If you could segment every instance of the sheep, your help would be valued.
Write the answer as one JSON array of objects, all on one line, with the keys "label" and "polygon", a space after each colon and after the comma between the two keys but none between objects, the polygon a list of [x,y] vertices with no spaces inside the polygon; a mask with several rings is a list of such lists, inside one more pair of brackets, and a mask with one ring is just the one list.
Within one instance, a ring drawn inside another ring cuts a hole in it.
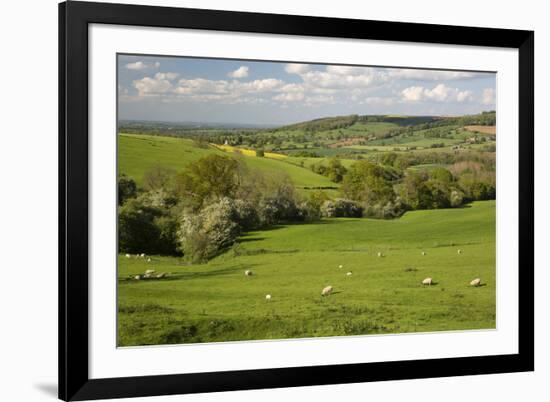
[{"label": "sheep", "polygon": [[423,286],[424,285],[428,285],[431,286],[433,283],[433,279],[430,277],[426,278],[422,281]]},{"label": "sheep", "polygon": [[343,267],[343,265],[339,265],[338,268],[342,269]]},{"label": "sheep", "polygon": [[322,291],[321,295],[323,296],[327,296],[331,294],[333,290],[333,288],[332,286],[329,286],[325,287]]},{"label": "sheep", "polygon": [[470,286],[472,286],[476,287],[481,285],[481,281],[480,278],[477,278],[475,279],[470,282]]},{"label": "sheep", "polygon": [[139,257],[144,258],[145,256],[145,254],[143,253],[139,255],[141,256]]},{"label": "sheep", "polygon": [[147,262],[151,262],[151,258],[147,258]]},{"label": "sheep", "polygon": [[350,271],[346,273],[346,277],[347,275],[348,277],[352,275],[352,272]]},{"label": "sheep", "polygon": [[457,254],[462,254],[462,250],[460,249],[458,249],[457,252]]},{"label": "sheep", "polygon": [[383,256],[382,252],[378,252],[377,255],[379,257],[383,257]]},{"label": "sheep", "polygon": [[247,270],[244,272],[245,276],[252,276],[253,274],[254,273],[250,270]]},{"label": "sheep", "polygon": [[162,279],[166,277],[166,273],[158,273],[160,274],[156,275],[157,280],[158,279]]},{"label": "sheep", "polygon": [[141,276],[139,275],[137,275],[133,278],[136,280],[140,280],[141,278]]},{"label": "sheep", "polygon": [[145,275],[150,275],[156,272],[154,269],[150,269],[145,271]]},{"label": "sheep", "polygon": [[423,250],[421,253],[422,256],[425,256],[426,254],[425,250],[424,252]]},{"label": "sheep", "polygon": [[130,254],[126,254],[125,257],[127,258],[131,258],[131,255]]},{"label": "sheep", "polygon": [[271,299],[271,295],[269,294],[268,293],[265,297],[266,301],[268,301],[268,303]]}]

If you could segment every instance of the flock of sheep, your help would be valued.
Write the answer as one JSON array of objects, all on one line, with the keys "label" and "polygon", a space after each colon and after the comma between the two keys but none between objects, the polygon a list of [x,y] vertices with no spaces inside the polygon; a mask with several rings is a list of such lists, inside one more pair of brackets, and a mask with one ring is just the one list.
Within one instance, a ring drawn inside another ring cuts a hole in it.
[{"label": "flock of sheep", "polygon": [[[133,276],[134,281],[135,280],[152,279],[162,279],[166,278],[171,274],[164,272],[158,273],[153,269],[148,269],[142,274]],[[146,256],[145,252],[140,254],[136,254],[134,258],[140,259],[138,258],[144,259],[147,257],[146,262],[151,262],[151,258]],[[128,259],[132,258],[132,254],[125,254],[125,257]]]},{"label": "flock of sheep", "polygon": [[[142,275],[138,275],[133,278],[137,280],[142,279],[150,279],[148,278],[162,279],[168,275],[165,273],[156,274],[155,270],[148,270]],[[329,296],[333,291],[333,286],[329,285],[322,289],[321,296]],[[430,286],[435,284],[432,277],[428,277],[422,280],[422,285]],[[481,286],[481,278],[475,278],[470,282],[470,286],[475,287]],[[140,254],[136,254],[134,258],[146,258],[146,254],[142,253]],[[245,276],[252,276],[253,272],[250,270],[245,270]],[[270,293],[265,296],[266,301],[271,301],[272,297]],[[381,251],[376,254],[380,258],[385,256]],[[352,271],[348,271],[345,275],[349,277],[353,275]],[[129,259],[132,258],[132,254],[126,254],[125,257]],[[462,255],[462,250],[458,248],[457,253]],[[426,256],[427,254],[424,250],[421,253],[422,256]],[[343,270],[343,265],[339,265],[338,268]],[[147,257],[147,262],[151,262],[151,258]]]},{"label": "flock of sheep", "polygon": [[[333,286],[329,285],[322,289],[321,296],[329,296],[333,291]],[[431,285],[435,284],[432,277],[427,277],[422,281],[422,285],[432,286]],[[475,278],[470,282],[470,286],[475,287],[481,286],[481,278]],[[245,270],[245,276],[252,276],[254,273],[250,270]],[[271,301],[272,297],[270,293],[265,296],[266,301]],[[348,271],[345,275],[349,277],[353,275],[352,271]],[[377,255],[380,258],[385,256],[382,252],[378,252]],[[428,254],[423,250],[421,253],[422,256],[426,256]],[[458,249],[456,254],[462,254],[462,250]],[[343,268],[343,265],[339,265],[338,268],[341,269]]]}]

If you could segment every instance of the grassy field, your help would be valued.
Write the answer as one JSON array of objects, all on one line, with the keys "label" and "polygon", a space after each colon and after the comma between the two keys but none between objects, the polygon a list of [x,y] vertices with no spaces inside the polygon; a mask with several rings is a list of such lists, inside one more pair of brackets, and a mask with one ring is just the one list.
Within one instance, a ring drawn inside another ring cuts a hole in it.
[{"label": "grassy field", "polygon": [[[240,239],[239,244],[206,264],[189,265],[177,258],[152,256],[150,262],[145,258],[119,256],[118,287],[118,344],[122,346],[349,335],[495,328],[495,201],[483,201],[462,208],[410,212],[395,220],[333,218],[310,224],[281,225],[269,230],[248,233]],[[168,278],[159,280],[131,280],[133,276],[143,273],[147,269],[171,273]],[[333,295],[321,298],[321,290],[328,285],[334,286]],[[421,280],[432,276],[436,285],[423,287]],[[483,286],[470,288],[469,281],[481,277]],[[254,275],[245,277],[244,270],[252,270]],[[272,301],[266,301],[265,294],[272,294]]]},{"label": "grassy field", "polygon": [[191,140],[171,137],[141,135],[119,134],[119,173],[123,173],[134,179],[138,184],[142,182],[144,173],[158,165],[180,171],[188,164],[210,154],[224,155],[242,159],[250,169],[257,169],[267,174],[276,171],[285,172],[290,176],[295,186],[299,188],[308,187],[337,187],[335,183],[331,182],[328,178],[296,165],[284,162],[284,157],[280,160],[267,157],[261,158],[254,155],[237,154],[232,151],[226,152],[212,146],[199,146]]}]

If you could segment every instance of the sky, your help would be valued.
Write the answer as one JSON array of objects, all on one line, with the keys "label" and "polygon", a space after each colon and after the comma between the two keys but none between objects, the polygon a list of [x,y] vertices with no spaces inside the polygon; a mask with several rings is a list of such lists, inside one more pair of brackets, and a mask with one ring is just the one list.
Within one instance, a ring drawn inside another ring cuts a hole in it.
[{"label": "sky", "polygon": [[448,115],[472,114],[495,109],[496,73],[337,65],[218,59],[133,55],[118,55],[118,93],[119,119],[176,122],[226,123],[249,125],[278,125],[310,120],[316,118],[351,114]]}]

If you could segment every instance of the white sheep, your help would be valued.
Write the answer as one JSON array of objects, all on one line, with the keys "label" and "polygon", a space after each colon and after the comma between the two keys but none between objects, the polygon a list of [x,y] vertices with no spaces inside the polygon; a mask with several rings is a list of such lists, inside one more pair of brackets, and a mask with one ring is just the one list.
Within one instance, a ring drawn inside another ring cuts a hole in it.
[{"label": "white sheep", "polygon": [[247,270],[244,272],[245,276],[252,276],[252,274],[253,274],[251,270]]},{"label": "white sheep", "polygon": [[477,278],[475,279],[470,282],[470,286],[474,286],[475,287],[480,286],[481,282],[480,278]]},{"label": "white sheep", "polygon": [[333,290],[333,288],[332,286],[329,286],[325,287],[322,291],[321,295],[323,296],[327,296],[331,294]]},{"label": "white sheep", "polygon": [[346,276],[352,276],[352,272],[350,271],[346,273]]},{"label": "white sheep", "polygon": [[140,280],[141,278],[141,276],[139,275],[137,275],[133,278],[136,280]]},{"label": "white sheep", "polygon": [[425,256],[426,254],[425,250],[424,252],[423,250],[421,253],[422,256]]},{"label": "white sheep", "polygon": [[147,258],[147,262],[151,262],[151,258]]},{"label": "white sheep", "polygon": [[150,275],[156,272],[154,269],[150,269],[145,271],[145,275]]},{"label": "white sheep", "polygon": [[383,257],[383,256],[382,252],[378,252],[377,255],[379,257]]},{"label": "white sheep", "polygon": [[342,269],[343,267],[343,265],[339,265],[338,268]]},{"label": "white sheep", "polygon": [[426,278],[422,281],[423,286],[424,285],[428,285],[431,286],[433,283],[433,279],[430,277]]},{"label": "white sheep", "polygon": [[269,294],[268,293],[265,297],[266,301],[270,301],[271,299],[271,295]]},{"label": "white sheep", "polygon": [[458,249],[457,252],[457,254],[462,254],[462,250],[460,249]]},{"label": "white sheep", "polygon": [[141,256],[139,257],[144,258],[145,256],[145,254],[143,253],[139,255]]},{"label": "white sheep", "polygon": [[131,258],[131,255],[130,254],[126,254],[125,257],[127,258]]}]

